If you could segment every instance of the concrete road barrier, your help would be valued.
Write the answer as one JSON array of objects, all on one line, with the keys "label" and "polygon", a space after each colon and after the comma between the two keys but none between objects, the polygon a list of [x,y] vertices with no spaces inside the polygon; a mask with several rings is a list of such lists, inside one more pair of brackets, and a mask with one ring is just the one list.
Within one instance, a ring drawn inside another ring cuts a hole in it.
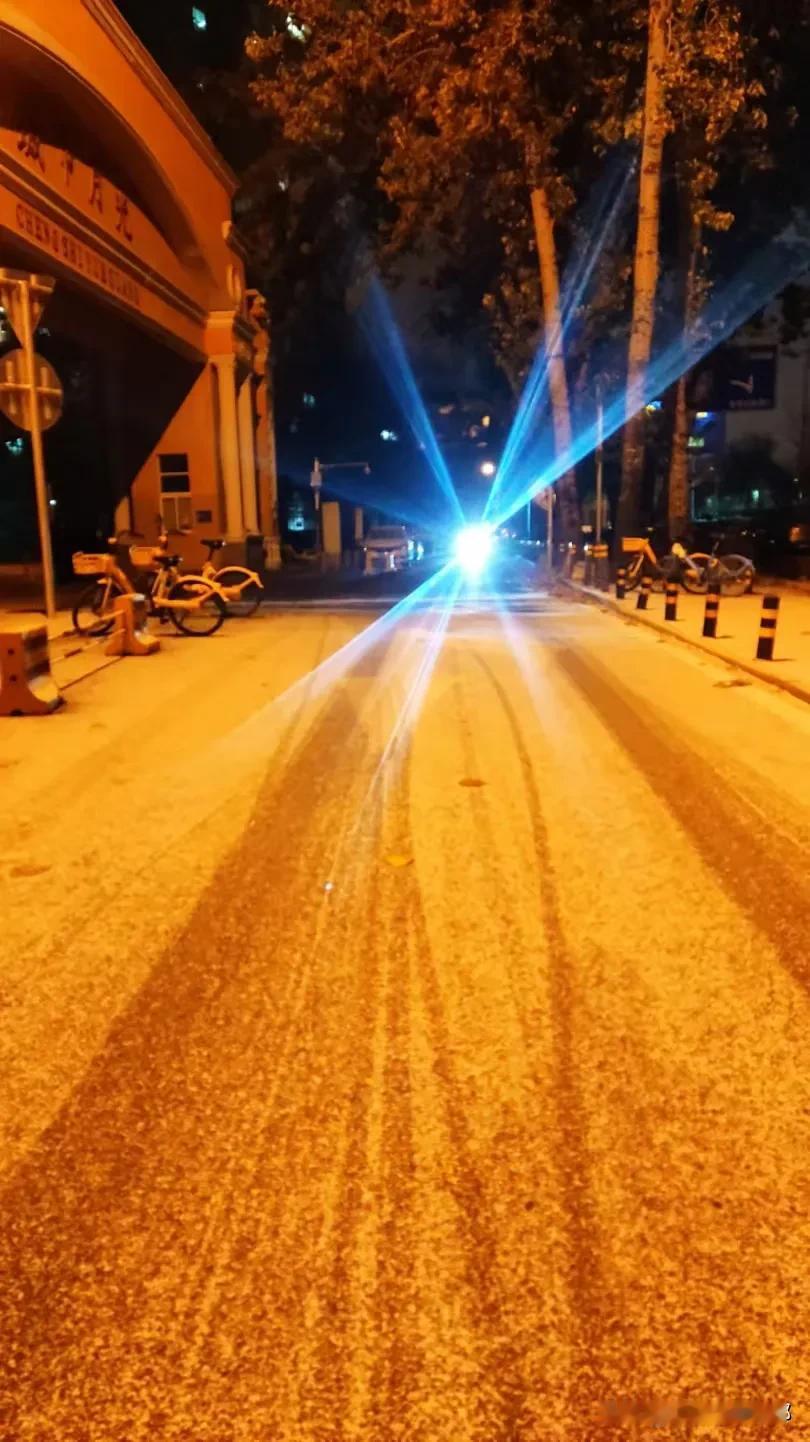
[{"label": "concrete road barrier", "polygon": [[51,674],[47,625],[42,624],[0,633],[0,715],[15,716],[49,714],[63,704],[63,698]]},{"label": "concrete road barrier", "polygon": [[147,603],[144,595],[127,593],[116,597],[114,602],[115,616],[115,625],[106,649],[106,654],[112,656],[139,655],[149,655],[160,649],[160,640],[147,634]]}]

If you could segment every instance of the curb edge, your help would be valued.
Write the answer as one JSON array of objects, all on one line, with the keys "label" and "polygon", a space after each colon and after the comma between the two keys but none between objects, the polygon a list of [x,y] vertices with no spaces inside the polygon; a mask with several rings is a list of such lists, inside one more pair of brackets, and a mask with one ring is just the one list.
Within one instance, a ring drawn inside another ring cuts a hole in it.
[{"label": "curb edge", "polygon": [[764,674],[752,664],[720,654],[703,641],[670,629],[666,624],[632,611],[625,611],[620,603],[610,594],[585,587],[567,578],[559,578],[560,583],[585,601],[599,603],[623,619],[656,632],[668,639],[675,640],[734,669],[739,670],[771,687],[787,693],[806,704],[810,704],[810,691],[786,678]]}]

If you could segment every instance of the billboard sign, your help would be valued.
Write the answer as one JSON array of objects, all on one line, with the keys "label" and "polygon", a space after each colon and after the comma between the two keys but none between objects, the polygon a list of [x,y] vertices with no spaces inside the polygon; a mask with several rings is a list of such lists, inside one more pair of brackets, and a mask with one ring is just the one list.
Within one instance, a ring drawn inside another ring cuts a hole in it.
[{"label": "billboard sign", "polygon": [[762,411],[774,409],[776,402],[776,381],[777,347],[773,345],[756,346],[728,346],[716,351],[692,370],[688,388],[690,406],[694,409],[719,412]]}]

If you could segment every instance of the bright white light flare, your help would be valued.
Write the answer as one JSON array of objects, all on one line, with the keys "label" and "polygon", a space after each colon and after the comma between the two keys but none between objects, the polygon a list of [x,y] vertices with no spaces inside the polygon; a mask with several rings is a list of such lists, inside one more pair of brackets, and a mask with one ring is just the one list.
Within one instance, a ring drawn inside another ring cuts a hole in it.
[{"label": "bright white light flare", "polygon": [[466,527],[457,534],[454,545],[455,560],[462,570],[471,576],[480,573],[484,568],[491,555],[493,544],[492,528],[485,524],[477,524]]}]

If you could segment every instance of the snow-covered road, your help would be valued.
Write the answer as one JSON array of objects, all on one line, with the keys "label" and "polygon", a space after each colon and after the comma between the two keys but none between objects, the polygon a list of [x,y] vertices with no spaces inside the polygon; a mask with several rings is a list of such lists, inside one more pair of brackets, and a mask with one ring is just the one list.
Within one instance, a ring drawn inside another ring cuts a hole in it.
[{"label": "snow-covered road", "polygon": [[[755,683],[730,685],[728,669],[593,609],[540,598],[531,612],[468,608],[440,636],[439,616],[422,610],[365,647],[355,639],[371,619],[357,610],[269,615],[110,669],[74,688],[69,709],[49,719],[5,722],[0,733],[3,952],[0,986],[0,1440],[7,1442],[581,1442],[603,1435],[598,1408],[612,1396],[791,1401],[796,1422],[810,1417],[810,872],[810,708]],[[317,665],[350,641],[349,664]],[[706,1421],[695,1435],[728,1436]]]}]

